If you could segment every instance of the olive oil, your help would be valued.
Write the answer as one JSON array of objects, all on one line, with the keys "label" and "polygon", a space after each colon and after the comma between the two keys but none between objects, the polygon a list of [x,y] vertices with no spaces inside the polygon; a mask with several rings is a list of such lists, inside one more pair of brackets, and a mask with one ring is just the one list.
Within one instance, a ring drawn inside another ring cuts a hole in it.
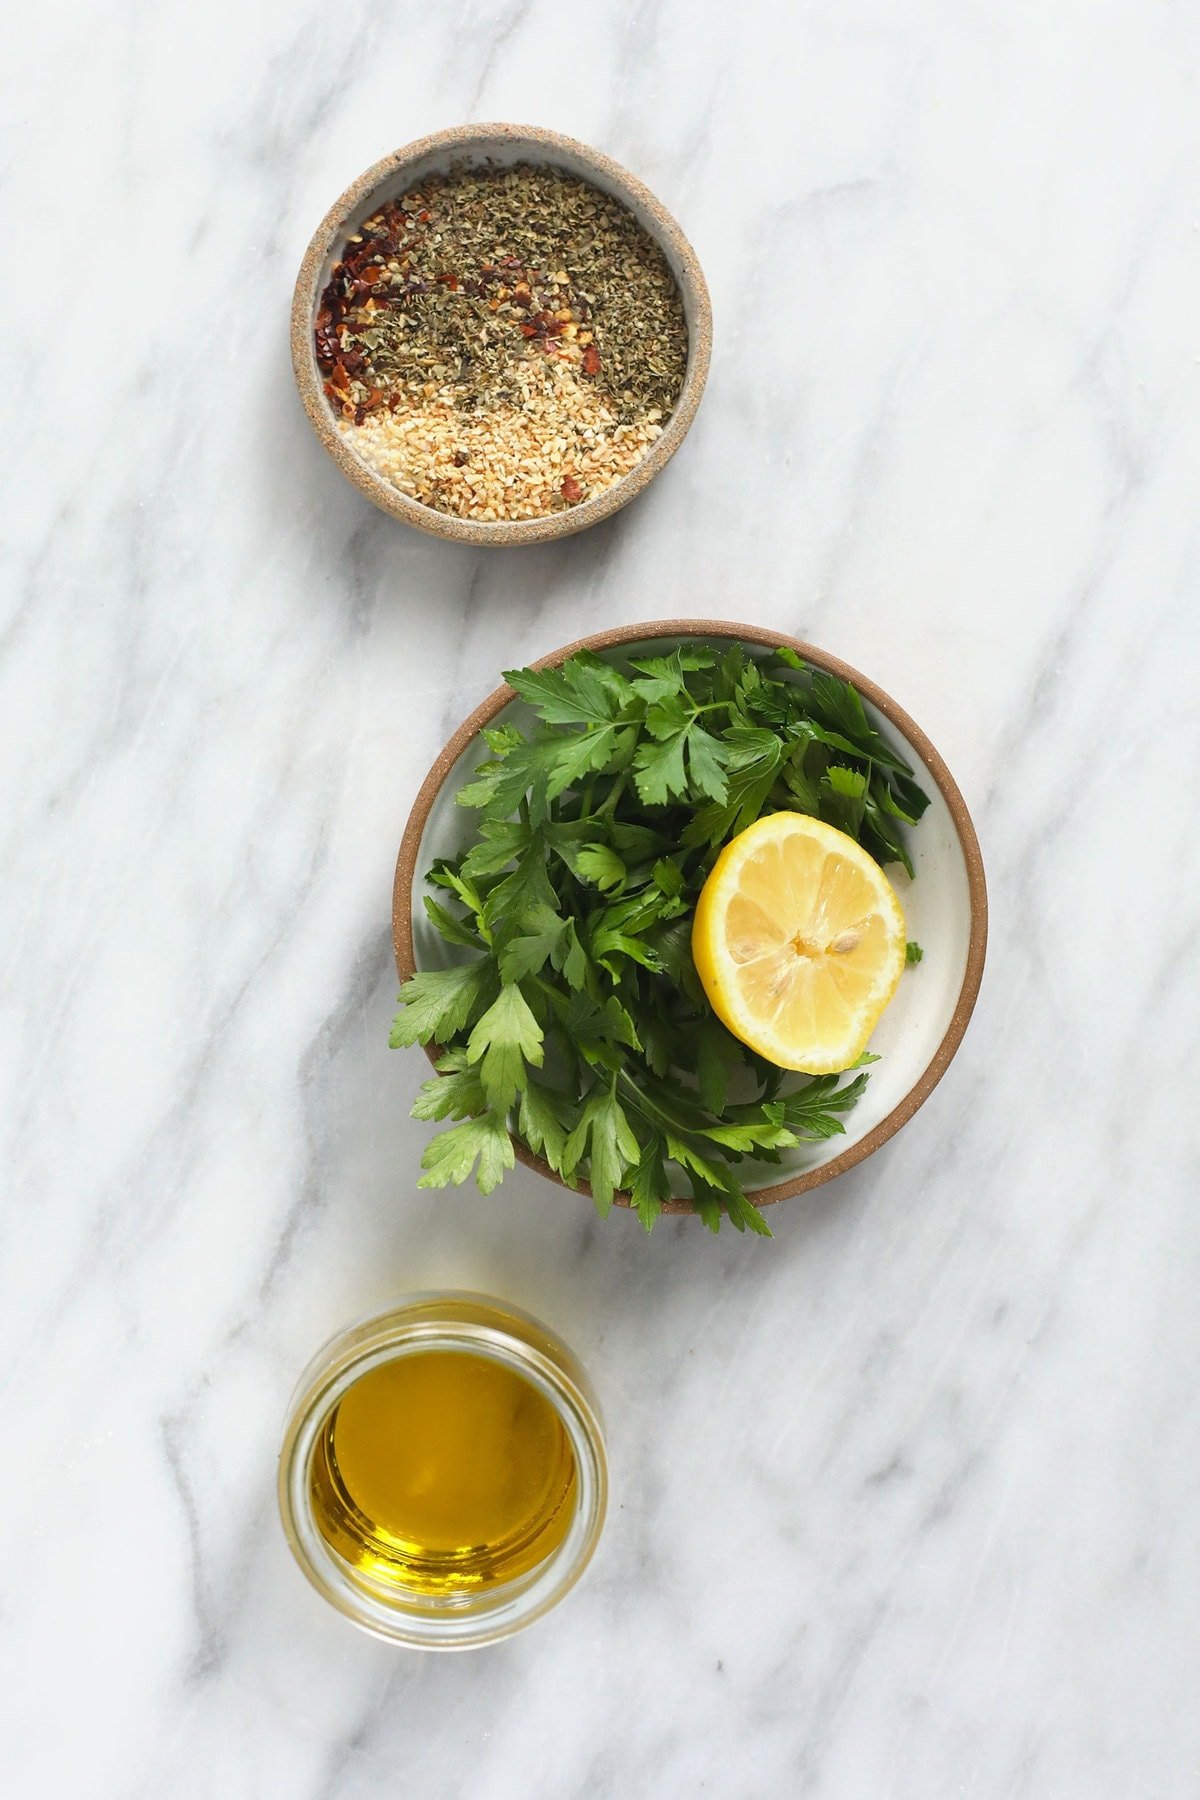
[{"label": "olive oil", "polygon": [[555,1407],[527,1380],[507,1365],[471,1351],[415,1350],[370,1369],[347,1389],[322,1430],[311,1464],[311,1510],[320,1533],[345,1562],[374,1583],[426,1597],[486,1590],[526,1573],[541,1563],[562,1543],[572,1519],[577,1479],[574,1452]]}]

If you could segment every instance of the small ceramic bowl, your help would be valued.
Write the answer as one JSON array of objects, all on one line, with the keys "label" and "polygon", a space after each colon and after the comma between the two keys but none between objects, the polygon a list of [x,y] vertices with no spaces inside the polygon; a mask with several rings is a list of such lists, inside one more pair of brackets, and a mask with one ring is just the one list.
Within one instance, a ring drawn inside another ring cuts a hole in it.
[{"label": "small ceramic bowl", "polygon": [[[783,1164],[738,1165],[748,1194],[761,1207],[814,1188],[853,1167],[887,1141],[913,1116],[946,1071],[964,1035],[980,986],[987,938],[986,882],[978,841],[964,801],[943,759],[915,722],[874,682],[822,650],[778,632],[735,622],[674,620],[609,630],[556,650],[532,666],[555,667],[580,648],[614,658],[669,654],[681,640],[743,645],[751,653],[788,645],[809,664],[854,683],[873,725],[909,762],[931,802],[921,822],[907,836],[916,874],[911,883],[895,864],[887,870],[903,904],[909,937],[923,945],[924,961],[906,974],[870,1041],[877,1055],[864,1096],[845,1118],[845,1135],[782,1152]],[[430,924],[422,904],[424,872],[436,858],[459,855],[471,842],[477,814],[455,805],[456,794],[486,753],[476,734],[505,714],[524,726],[533,716],[504,684],[465,720],[436,760],[419,791],[401,843],[394,886],[393,931],[397,967],[402,981],[419,969],[445,967],[455,954]],[[515,1154],[527,1165],[558,1181],[547,1164],[514,1139]],[[694,1207],[681,1193],[664,1210],[688,1214]]]},{"label": "small ceramic bowl", "polygon": [[[604,154],[549,130],[507,124],[454,127],[413,142],[367,169],[334,203],[316,231],[303,260],[294,291],[291,321],[292,359],[300,394],[317,436],[343,473],[375,504],[393,516],[443,538],[478,545],[500,546],[528,544],[569,536],[609,516],[645,489],[678,449],[692,424],[706,381],[711,354],[712,317],[707,285],[694,252],[674,219],[642,183]],[[446,171],[454,162],[532,163],[565,169],[622,202],[659,246],[677,282],[690,338],[683,390],[660,436],[628,474],[602,493],[564,511],[528,519],[493,522],[473,520],[442,513],[404,495],[363,460],[339,430],[326,397],[315,352],[314,329],[320,298],[348,235],[385,202],[404,193],[424,175]]]}]

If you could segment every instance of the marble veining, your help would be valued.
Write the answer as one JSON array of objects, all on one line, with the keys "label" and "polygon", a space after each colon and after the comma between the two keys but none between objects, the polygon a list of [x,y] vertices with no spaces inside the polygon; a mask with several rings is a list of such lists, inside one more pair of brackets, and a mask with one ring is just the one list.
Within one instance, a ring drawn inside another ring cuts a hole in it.
[{"label": "marble veining", "polygon": [[[0,188],[11,258],[0,694],[5,724],[0,1050],[4,1171],[0,1394],[9,1475],[0,1492],[0,1659],[6,1790],[102,1800],[527,1800],[694,1800],[1192,1800],[1200,1787],[1200,1531],[1197,1060],[1200,476],[1200,20],[1182,5],[782,4],[652,0],[569,13],[545,0],[121,7],[71,2],[6,18]],[[993,934],[979,1009],[952,1071],[906,1131],[842,1181],[778,1210],[769,1245],[670,1220],[649,1239],[518,1169],[494,1199],[415,1192],[424,1129],[407,1118],[424,1060],[389,1051],[391,866],[411,798],[436,749],[502,669],[601,625],[690,613],[741,618],[806,635],[874,675],[931,733],[972,805],[989,870]],[[375,513],[323,456],[296,400],[286,353],[290,285],[316,219],[360,168],[413,136],[471,118],[543,123],[593,142],[645,178],[691,236],[711,283],[717,338],[708,392],[688,442],[645,497],[584,537],[509,555],[440,544]],[[304,1586],[275,1523],[272,1468],[291,1383],[325,1334],[403,1289],[447,1283],[502,1292],[562,1328],[590,1366],[609,1418],[614,1510],[590,1577],[558,1614],[512,1644],[462,1658],[411,1657],[355,1634]]]}]

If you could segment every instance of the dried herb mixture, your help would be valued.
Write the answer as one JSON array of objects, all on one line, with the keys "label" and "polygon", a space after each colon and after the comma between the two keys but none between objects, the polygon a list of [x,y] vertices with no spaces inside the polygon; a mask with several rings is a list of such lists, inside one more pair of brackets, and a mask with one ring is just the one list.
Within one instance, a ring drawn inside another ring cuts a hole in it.
[{"label": "dried herb mixture", "polygon": [[626,475],[655,440],[683,388],[688,342],[681,298],[662,253],[624,204],[558,168],[519,164],[509,167],[455,167],[384,205],[350,238],[322,296],[314,335],[326,393],[360,454],[403,492],[442,511],[482,519],[530,517],[577,504]]}]

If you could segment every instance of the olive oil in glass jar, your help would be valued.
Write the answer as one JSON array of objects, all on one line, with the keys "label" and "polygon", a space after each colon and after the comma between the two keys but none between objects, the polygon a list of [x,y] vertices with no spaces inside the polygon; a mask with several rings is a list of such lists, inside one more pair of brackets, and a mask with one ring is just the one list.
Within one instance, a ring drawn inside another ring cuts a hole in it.
[{"label": "olive oil in glass jar", "polygon": [[583,1372],[562,1341],[520,1311],[473,1294],[420,1295],[345,1333],[325,1347],[303,1377],[288,1424],[280,1467],[280,1500],[285,1529],[303,1570],[323,1594],[361,1626],[397,1641],[433,1648],[467,1647],[508,1635],[544,1612],[572,1586],[593,1552],[603,1519],[607,1476],[598,1411]]}]

